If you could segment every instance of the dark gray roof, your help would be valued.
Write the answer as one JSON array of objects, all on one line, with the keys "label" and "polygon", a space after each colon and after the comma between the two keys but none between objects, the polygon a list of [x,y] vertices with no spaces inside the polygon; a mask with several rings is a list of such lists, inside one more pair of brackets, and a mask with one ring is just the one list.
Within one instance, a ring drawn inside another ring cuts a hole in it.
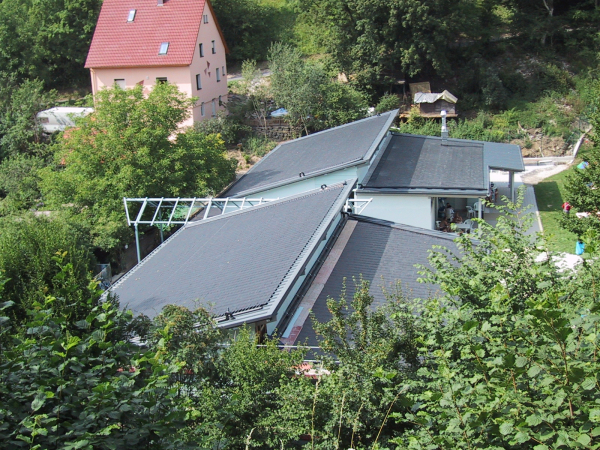
[{"label": "dark gray roof", "polygon": [[260,314],[267,316],[275,310],[292,282],[301,271],[312,250],[316,247],[329,224],[341,209],[354,184],[354,180],[345,185],[340,184],[320,190],[315,190],[251,208],[188,224],[141,262],[110,290],[119,297],[121,306],[151,317],[156,316],[166,304],[178,304],[194,310],[199,305],[207,307],[218,317],[229,311],[233,313],[263,307]]},{"label": "dark gray roof", "polygon": [[420,189],[445,189],[478,190],[486,189],[484,173],[484,147],[482,143],[471,141],[449,139],[443,146],[441,139],[420,136],[402,134],[392,136],[386,148],[373,164],[362,184],[364,188],[376,188],[393,189],[397,188]]},{"label": "dark gray roof", "polygon": [[397,114],[395,110],[317,133],[281,144],[272,151],[229,188],[222,196],[247,196],[254,193],[300,180],[299,175],[302,172],[306,178],[333,170],[353,165],[369,159],[388,130]]},{"label": "dark gray roof", "polygon": [[510,170],[520,172],[525,170],[521,149],[518,145],[501,143],[485,142],[484,145],[484,159],[486,166],[493,169]]},{"label": "dark gray roof", "polygon": [[[433,245],[440,245],[455,251],[456,247],[453,240],[457,235],[423,229],[360,216],[351,216],[358,221],[336,265],[326,282],[312,309],[313,313],[319,322],[328,321],[331,317],[326,304],[327,297],[339,299],[346,277],[346,299],[350,302],[355,292],[353,277],[358,280],[361,276],[371,284],[371,293],[374,298],[374,307],[384,304],[386,299],[382,288],[394,293],[396,284],[399,280],[403,293],[412,299],[425,298],[438,291],[438,287],[417,282],[419,275],[415,264],[428,265],[428,250],[431,250]],[[318,345],[312,325],[312,321],[307,319],[296,341],[303,344],[307,338],[309,346]]]}]

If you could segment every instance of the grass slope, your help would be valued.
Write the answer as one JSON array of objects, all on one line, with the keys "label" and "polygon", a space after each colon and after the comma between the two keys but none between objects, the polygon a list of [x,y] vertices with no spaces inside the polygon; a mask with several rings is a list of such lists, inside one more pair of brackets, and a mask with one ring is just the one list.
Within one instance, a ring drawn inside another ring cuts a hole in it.
[{"label": "grass slope", "polygon": [[567,176],[574,168],[571,168],[552,176],[546,179],[534,186],[535,193],[539,212],[543,227],[545,236],[548,238],[550,250],[570,253],[574,253],[577,236],[572,233],[560,228],[558,222],[561,214],[563,214],[561,207],[565,197],[564,182]]}]

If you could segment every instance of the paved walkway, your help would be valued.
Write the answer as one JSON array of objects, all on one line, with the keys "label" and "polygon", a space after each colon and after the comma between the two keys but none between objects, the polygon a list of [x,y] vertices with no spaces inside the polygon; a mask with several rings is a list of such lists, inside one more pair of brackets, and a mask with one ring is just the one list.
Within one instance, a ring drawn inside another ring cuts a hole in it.
[{"label": "paved walkway", "polygon": [[[533,214],[535,218],[530,229],[527,232],[527,234],[534,235],[542,231],[542,227],[535,195],[534,189],[532,185],[524,184],[521,180],[521,176],[517,173],[515,176],[515,191],[521,186],[525,185],[526,187],[524,202],[527,212]],[[510,192],[508,186],[508,173],[493,171],[490,176],[490,181],[493,182],[498,189],[500,197],[505,196],[510,197]],[[496,225],[497,220],[499,213],[492,212],[485,214],[485,220],[492,225]],[[531,167],[527,165],[525,174],[531,170],[535,170],[535,166]],[[492,209],[488,209],[488,211],[496,211]]]}]

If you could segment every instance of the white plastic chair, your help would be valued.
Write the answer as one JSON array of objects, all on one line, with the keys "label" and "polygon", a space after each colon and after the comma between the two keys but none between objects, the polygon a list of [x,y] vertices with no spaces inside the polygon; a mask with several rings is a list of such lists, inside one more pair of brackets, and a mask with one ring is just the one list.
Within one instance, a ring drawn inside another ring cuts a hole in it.
[{"label": "white plastic chair", "polygon": [[475,211],[472,207],[467,205],[466,207],[468,214],[468,218],[470,219],[475,217]]}]

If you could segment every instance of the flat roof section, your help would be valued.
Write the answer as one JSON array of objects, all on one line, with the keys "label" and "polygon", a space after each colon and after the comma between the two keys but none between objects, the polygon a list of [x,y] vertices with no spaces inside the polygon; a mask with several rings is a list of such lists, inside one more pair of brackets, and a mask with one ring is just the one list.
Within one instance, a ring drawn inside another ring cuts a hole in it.
[{"label": "flat roof section", "polygon": [[208,309],[217,317],[229,312],[233,314],[264,307],[266,317],[270,315],[283,297],[287,283],[301,272],[303,262],[318,245],[326,229],[341,210],[354,184],[354,180],[347,183],[311,191],[251,208],[188,224],[147,257],[109,290],[118,296],[122,307],[132,309],[135,313],[155,317],[167,304],[175,304],[192,309],[202,306]]},{"label": "flat roof section", "polygon": [[387,132],[397,114],[396,110],[323,131],[280,144],[244,175],[225,192],[220,196],[247,196],[253,193],[301,180],[299,174],[304,172],[304,177],[314,176],[332,169],[342,168],[360,162],[364,159],[369,159]]},{"label": "flat roof section", "polygon": [[363,182],[363,188],[370,189],[396,189],[400,188],[415,189],[451,189],[478,190],[485,189],[484,150],[483,143],[472,141],[448,139],[445,144],[440,138],[401,134],[392,136],[385,150],[374,164]]}]

